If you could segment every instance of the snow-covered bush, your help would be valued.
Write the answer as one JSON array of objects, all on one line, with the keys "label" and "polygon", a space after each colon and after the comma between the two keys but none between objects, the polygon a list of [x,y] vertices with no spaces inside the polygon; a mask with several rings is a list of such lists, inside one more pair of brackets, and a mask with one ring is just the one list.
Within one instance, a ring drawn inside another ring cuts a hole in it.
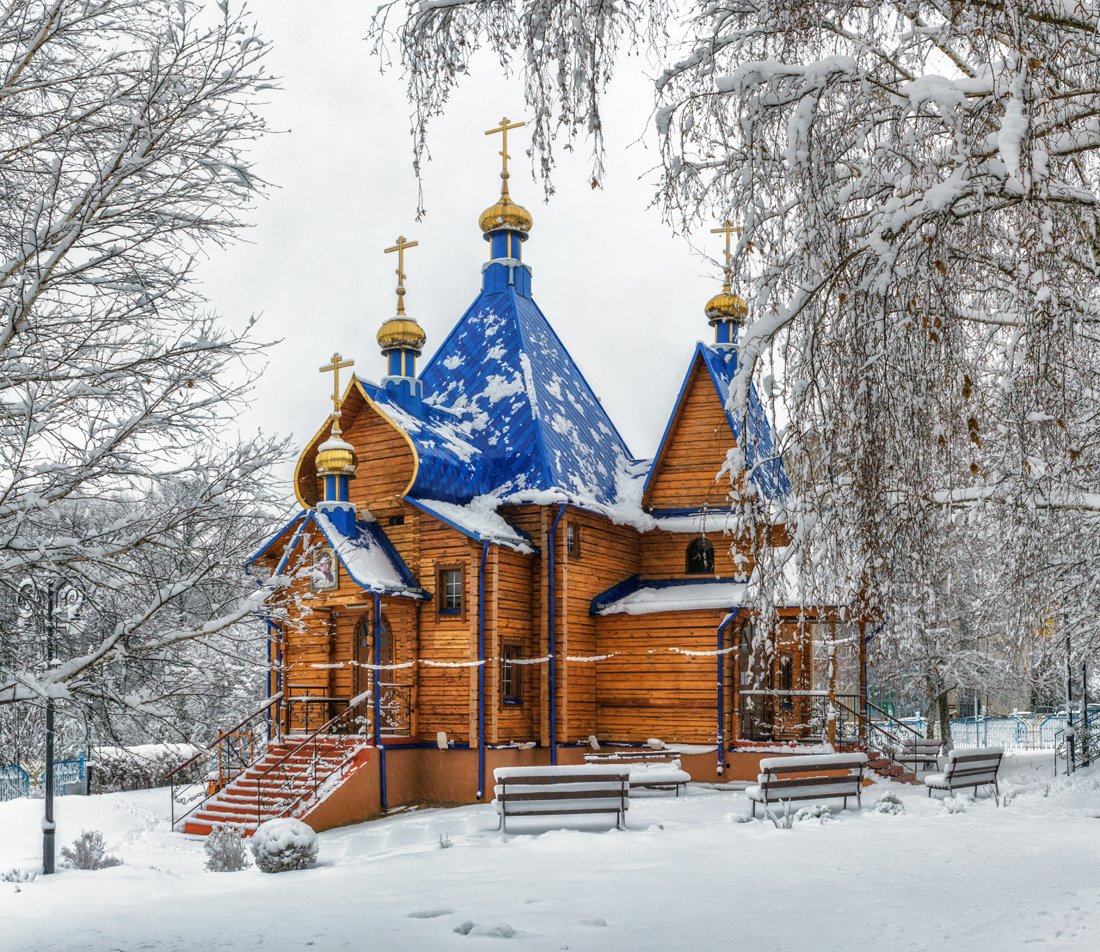
[{"label": "snow-covered bush", "polygon": [[891,815],[897,815],[905,813],[905,806],[897,795],[892,792],[885,792],[875,803],[873,809],[875,813]]},{"label": "snow-covered bush", "polygon": [[259,826],[251,841],[251,849],[258,868],[264,872],[274,873],[308,868],[314,865],[318,851],[317,837],[313,829],[298,819],[282,818],[269,821]]},{"label": "snow-covered bush", "polygon": [[832,821],[835,819],[829,807],[823,804],[816,804],[813,806],[800,808],[794,816],[795,822],[813,822],[824,823]]},{"label": "snow-covered bush", "polygon": [[941,802],[946,809],[948,813],[953,814],[965,813],[969,805],[974,804],[974,797],[970,794],[966,793],[962,793],[956,796],[944,798]]},{"label": "snow-covered bush", "polygon": [[[190,759],[199,751],[192,744],[147,744],[134,747],[101,747],[95,749],[91,777],[91,793],[106,793],[153,788],[164,785],[166,775]],[[201,757],[192,767],[173,777],[178,783],[190,783],[198,780],[207,766]]]},{"label": "snow-covered bush", "polygon": [[81,835],[73,842],[72,847],[63,847],[60,854],[66,865],[75,869],[86,870],[96,870],[118,866],[123,863],[119,858],[107,854],[107,847],[102,832],[95,830],[91,831],[82,831]]},{"label": "snow-covered bush", "polygon": [[21,883],[32,882],[36,877],[36,873],[32,871],[26,871],[15,868],[6,871],[0,872],[0,882],[13,883]]},{"label": "snow-covered bush", "polygon": [[205,867],[208,871],[219,872],[241,871],[251,865],[246,853],[241,829],[230,824],[226,825],[218,824],[207,837],[204,846],[206,856]]}]

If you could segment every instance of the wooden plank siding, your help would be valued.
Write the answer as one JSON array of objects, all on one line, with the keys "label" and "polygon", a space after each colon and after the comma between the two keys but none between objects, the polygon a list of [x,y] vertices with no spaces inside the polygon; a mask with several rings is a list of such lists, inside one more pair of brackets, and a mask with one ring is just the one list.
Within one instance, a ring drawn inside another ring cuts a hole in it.
[{"label": "wooden plank siding", "polygon": [[[355,479],[351,480],[350,498],[357,506],[372,509],[381,501],[398,498],[414,475],[415,457],[408,439],[365,400],[357,388],[353,386],[343,404],[341,415],[342,437],[355,447],[359,462]],[[299,496],[311,505],[321,498],[320,481],[316,473],[315,461],[316,447],[330,435],[327,424],[316,435],[300,458],[297,473],[297,488]]]},{"label": "wooden plank siding", "polygon": [[732,486],[728,475],[718,475],[726,460],[727,454],[735,442],[720,399],[701,359],[696,358],[688,383],[675,413],[672,427],[657,460],[643,500],[643,507],[660,509],[701,508],[706,506],[717,510],[727,506]]},{"label": "wooden plank siding", "polygon": [[[656,529],[641,536],[640,549],[641,554],[640,573],[643,578],[706,578],[698,574],[690,575],[686,572],[686,557],[689,544],[700,536],[700,532],[674,533]],[[722,530],[705,530],[705,534],[714,547],[714,575],[725,578],[736,577],[746,577],[751,573],[753,566],[748,550],[729,534]],[[734,555],[736,548],[743,560],[738,564]]]},{"label": "wooden plank siding", "polygon": [[717,729],[716,660],[714,655],[694,656],[667,650],[673,648],[713,652],[717,646],[717,629],[727,613],[723,611],[700,611],[692,612],[666,612],[643,615],[616,614],[598,617],[598,642],[601,653],[615,656],[596,665],[597,693],[597,738],[641,742],[656,736],[668,742],[714,743]]}]

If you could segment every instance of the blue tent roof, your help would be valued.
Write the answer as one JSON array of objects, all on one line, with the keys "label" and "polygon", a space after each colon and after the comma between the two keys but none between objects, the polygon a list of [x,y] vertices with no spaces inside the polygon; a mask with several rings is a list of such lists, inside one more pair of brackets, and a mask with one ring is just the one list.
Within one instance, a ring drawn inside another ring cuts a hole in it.
[{"label": "blue tent roof", "polygon": [[388,390],[364,383],[365,392],[410,436],[420,457],[420,466],[410,496],[463,504],[476,496],[490,494],[509,500],[549,491],[581,504],[614,505],[632,461],[631,453],[577,366],[533,300],[513,287],[488,288],[473,302],[420,375],[426,397],[420,405],[402,400]]}]

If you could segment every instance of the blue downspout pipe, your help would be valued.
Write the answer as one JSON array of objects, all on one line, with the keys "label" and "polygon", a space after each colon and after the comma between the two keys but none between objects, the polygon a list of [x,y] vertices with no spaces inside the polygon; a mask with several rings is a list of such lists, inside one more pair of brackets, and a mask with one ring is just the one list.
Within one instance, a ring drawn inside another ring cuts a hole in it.
[{"label": "blue downspout pipe", "polygon": [[724,759],[726,740],[724,734],[724,718],[725,714],[724,701],[724,657],[723,650],[724,633],[737,616],[737,612],[735,611],[729,614],[717,628],[717,741],[718,750],[717,775],[722,776],[725,768]]},{"label": "blue downspout pipe", "polygon": [[373,727],[374,743],[379,754],[380,784],[380,805],[383,810],[388,809],[386,766],[386,752],[381,740],[380,674],[382,621],[381,610],[381,593],[374,593],[374,634],[373,655],[374,667],[372,681]]},{"label": "blue downspout pipe", "polygon": [[478,785],[477,800],[483,799],[485,784],[485,705],[486,701],[485,680],[486,657],[485,644],[485,574],[489,543],[483,540],[478,579],[478,657],[480,663],[478,669]]},{"label": "blue downspout pipe", "polygon": [[564,514],[565,505],[561,504],[549,531],[548,548],[548,561],[549,581],[548,585],[549,659],[548,677],[549,687],[549,718],[550,758],[551,765],[557,765],[556,732],[556,664],[555,619],[555,533],[558,525]]}]

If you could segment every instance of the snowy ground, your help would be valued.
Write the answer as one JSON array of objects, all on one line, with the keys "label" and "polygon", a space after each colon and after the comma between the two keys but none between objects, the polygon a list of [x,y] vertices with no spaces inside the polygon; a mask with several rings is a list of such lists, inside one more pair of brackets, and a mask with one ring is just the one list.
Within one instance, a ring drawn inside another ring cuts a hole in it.
[{"label": "snowy ground", "polygon": [[[85,829],[100,828],[125,865],[96,872],[65,871],[18,886],[0,882],[0,948],[5,952],[234,949],[415,950],[726,950],[825,952],[854,949],[1093,950],[1100,948],[1100,772],[1054,781],[1048,756],[1013,758],[1005,770],[1006,807],[984,798],[956,814],[915,788],[881,784],[867,790],[862,812],[852,810],[825,824],[808,821],[783,831],[767,821],[737,822],[750,809],[744,794],[698,787],[685,796],[632,799],[627,832],[594,828],[502,837],[487,806],[416,812],[322,834],[319,868],[282,874],[204,872],[202,843],[167,832],[165,790],[58,800],[59,846]],[[0,870],[36,868],[40,860],[40,800],[0,803]],[[888,789],[900,794],[907,811],[899,816],[877,814],[869,807]],[[454,845],[440,848],[441,834]]]}]

